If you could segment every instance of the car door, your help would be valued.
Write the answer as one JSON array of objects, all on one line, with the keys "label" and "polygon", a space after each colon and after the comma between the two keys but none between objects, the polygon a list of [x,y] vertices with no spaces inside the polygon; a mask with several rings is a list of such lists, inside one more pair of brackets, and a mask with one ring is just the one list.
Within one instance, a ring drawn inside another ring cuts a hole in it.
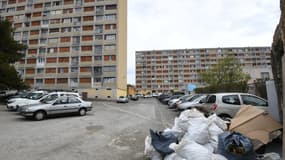
[{"label": "car door", "polygon": [[68,102],[67,107],[69,113],[76,112],[78,112],[80,107],[81,107],[82,103],[77,97],[73,96],[69,96],[68,98]]},{"label": "car door", "polygon": [[265,100],[256,96],[252,95],[243,94],[242,96],[241,94],[241,97],[243,104],[247,105],[251,105],[256,106],[267,111],[268,111],[268,102]]},{"label": "car door", "polygon": [[221,97],[221,101],[223,102],[218,103],[217,110],[216,112],[218,115],[223,114],[230,115],[228,116],[234,117],[235,114],[239,111],[241,104],[240,99],[238,94],[232,94],[228,95],[224,95]]},{"label": "car door", "polygon": [[66,107],[68,103],[68,97],[64,96],[60,97],[53,103],[49,109],[49,114],[60,114],[68,112],[65,110],[67,110]]}]

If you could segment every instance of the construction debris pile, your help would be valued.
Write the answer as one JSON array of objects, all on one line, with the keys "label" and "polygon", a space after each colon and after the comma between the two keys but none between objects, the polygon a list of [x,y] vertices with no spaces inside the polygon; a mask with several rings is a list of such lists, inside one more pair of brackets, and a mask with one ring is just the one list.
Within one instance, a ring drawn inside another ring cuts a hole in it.
[{"label": "construction debris pile", "polygon": [[[256,154],[255,150],[264,144],[266,144],[274,138],[280,137],[282,126],[271,118],[263,113],[263,111],[251,106],[243,106],[229,126],[224,120],[223,120],[214,114],[206,118],[203,113],[195,109],[188,110],[181,112],[180,116],[175,118],[174,124],[172,128],[168,128],[160,132],[156,132],[150,129],[150,135],[145,138],[145,148],[144,155],[151,160],[224,160],[228,159],[233,160],[252,160],[256,159],[263,160],[277,160],[281,159],[278,153],[262,154]],[[273,131],[275,134],[272,136]]]}]

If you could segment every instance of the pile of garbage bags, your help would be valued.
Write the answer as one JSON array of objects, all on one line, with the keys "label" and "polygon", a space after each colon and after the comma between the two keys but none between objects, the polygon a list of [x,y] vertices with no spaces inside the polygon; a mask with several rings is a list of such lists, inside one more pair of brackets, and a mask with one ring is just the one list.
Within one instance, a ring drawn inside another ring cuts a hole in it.
[{"label": "pile of garbage bags", "polygon": [[195,109],[192,109],[181,112],[180,116],[175,118],[174,124],[172,128],[168,128],[160,132],[156,132],[150,129],[150,135],[145,138],[145,148],[144,155],[152,160],[225,160],[229,159],[234,160],[250,160],[257,159],[250,139],[237,132],[231,132],[227,131],[228,127],[226,122],[214,114],[206,118],[203,113]]}]

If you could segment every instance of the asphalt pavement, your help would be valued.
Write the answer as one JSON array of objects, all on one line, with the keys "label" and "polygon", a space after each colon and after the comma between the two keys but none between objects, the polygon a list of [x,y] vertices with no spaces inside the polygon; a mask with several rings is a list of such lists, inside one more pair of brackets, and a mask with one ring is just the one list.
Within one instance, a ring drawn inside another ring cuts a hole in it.
[{"label": "asphalt pavement", "polygon": [[4,105],[0,105],[0,160],[60,160],[65,159],[72,160],[76,160],[80,159],[85,160],[141,160],[145,159],[143,155],[144,147],[144,139],[149,133],[149,129],[162,130],[173,125],[176,112],[169,111],[165,106],[159,103],[156,99],[151,98],[149,99],[141,99],[138,101],[131,101],[127,104],[104,101],[94,101],[93,106],[93,110],[83,117],[75,116],[49,118],[42,121],[36,121],[24,118],[15,112],[10,112],[6,110]]}]

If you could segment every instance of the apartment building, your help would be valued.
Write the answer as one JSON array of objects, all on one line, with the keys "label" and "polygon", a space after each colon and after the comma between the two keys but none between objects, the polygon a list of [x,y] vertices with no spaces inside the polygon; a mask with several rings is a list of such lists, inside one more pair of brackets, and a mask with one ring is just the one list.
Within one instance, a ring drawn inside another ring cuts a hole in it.
[{"label": "apartment building", "polygon": [[15,64],[16,68],[21,75],[25,82],[29,83],[33,88],[46,89],[74,89],[80,92],[87,92],[89,98],[115,98],[121,95],[126,95],[127,83],[126,74],[127,44],[127,0],[0,0],[0,14],[2,19],[6,19],[13,23],[14,30],[14,39],[21,43],[25,44],[29,47],[25,52],[25,58]]},{"label": "apartment building", "polygon": [[248,83],[253,83],[257,79],[265,79],[272,78],[271,61],[270,55],[271,51],[270,47],[242,47],[238,48],[212,48],[190,49],[164,50],[142,51],[136,51],[136,86],[139,93],[156,92],[167,92],[171,90],[176,91],[187,91],[188,86],[193,86],[201,87],[205,85],[201,80],[198,73],[207,69],[212,65],[217,63],[218,59],[225,57],[227,54],[231,54],[240,60],[244,73],[250,73],[251,79]]}]

